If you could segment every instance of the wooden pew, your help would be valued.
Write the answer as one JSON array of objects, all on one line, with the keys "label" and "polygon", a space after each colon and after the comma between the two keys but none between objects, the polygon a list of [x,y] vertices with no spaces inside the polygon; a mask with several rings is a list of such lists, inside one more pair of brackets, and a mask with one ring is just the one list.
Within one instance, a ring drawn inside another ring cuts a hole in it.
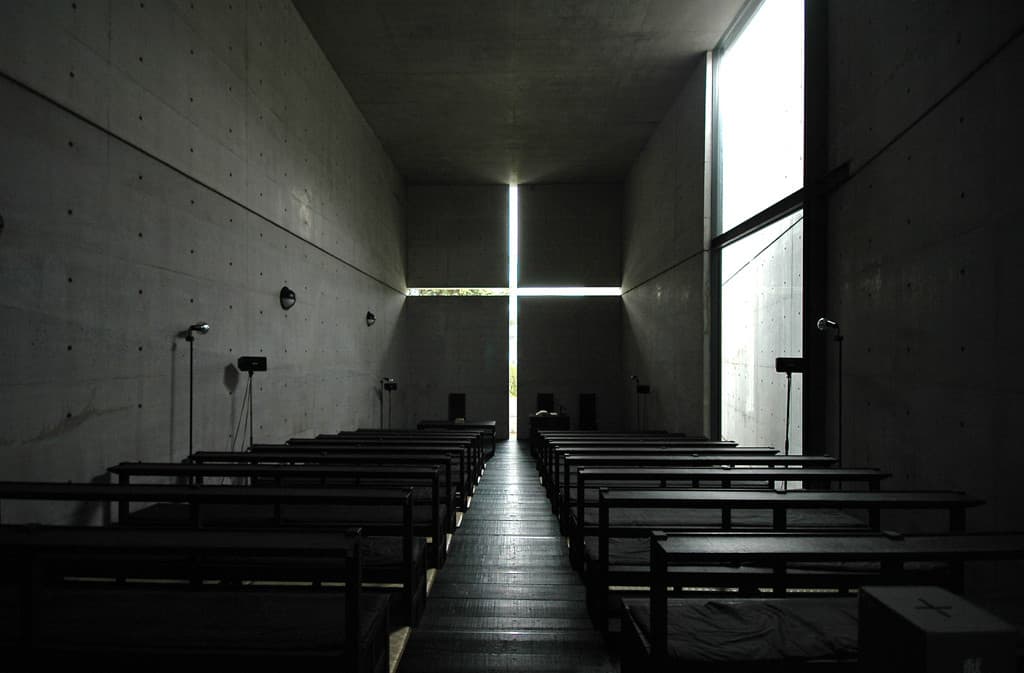
[{"label": "wooden pew", "polygon": [[[365,595],[362,589],[360,537],[356,531],[317,533],[289,531],[139,530],[93,527],[0,526],[0,549],[10,587],[4,587],[3,620],[9,626],[0,637],[0,655],[13,670],[50,670],[71,665],[77,668],[117,671],[203,669],[221,665],[267,670],[299,665],[305,670],[385,673],[389,666],[386,598]],[[344,591],[266,585],[266,581],[292,580],[297,576],[345,583]],[[262,581],[261,587],[250,585],[250,580]]]},{"label": "wooden pew", "polygon": [[442,499],[450,515],[447,525],[447,533],[455,530],[455,511],[458,474],[461,454],[456,452],[418,453],[414,455],[390,455],[379,451],[347,453],[314,451],[308,452],[288,449],[281,452],[263,451],[257,452],[197,451],[185,461],[195,464],[239,464],[357,466],[371,466],[380,465],[391,466],[438,467],[441,471]]},{"label": "wooden pew", "polygon": [[536,463],[544,481],[551,472],[557,470],[554,455],[558,450],[567,451],[575,449],[580,450],[597,450],[602,449],[624,453],[671,449],[692,449],[696,451],[704,449],[732,449],[738,446],[737,442],[726,441],[691,439],[673,439],[653,441],[616,439],[614,440],[599,439],[595,440],[561,440],[557,442],[545,442],[540,448]]},{"label": "wooden pew", "polygon": [[646,467],[640,468],[592,467],[582,466],[577,470],[575,489],[563,489],[567,497],[575,490],[575,498],[563,500],[561,511],[570,541],[570,556],[575,568],[582,564],[584,542],[588,533],[594,532],[586,526],[586,508],[597,509],[597,497],[588,498],[588,482],[608,487],[617,482],[625,484],[619,488],[644,488],[642,482],[655,482],[662,487],[679,486],[681,481],[695,488],[708,481],[716,482],[722,488],[730,488],[733,482],[764,482],[763,489],[775,489],[775,482],[802,481],[815,481],[825,483],[864,483],[872,491],[879,491],[881,481],[889,477],[889,473],[869,468],[737,467],[721,466],[699,467]]},{"label": "wooden pew", "polygon": [[708,456],[720,457],[724,459],[773,456],[777,455],[777,450],[772,447],[689,447],[660,447],[625,449],[609,447],[588,447],[571,449],[558,447],[551,452],[551,464],[546,468],[551,470],[546,479],[549,497],[552,501],[553,512],[557,512],[557,504],[564,484],[571,487],[569,480],[562,481],[566,471],[565,458],[570,455],[579,458],[586,456],[602,457],[623,456],[631,458],[634,466],[642,466],[650,464],[650,459],[665,456],[703,457]]},{"label": "wooden pew", "polygon": [[[612,573],[610,538],[648,538],[652,531],[687,532],[729,530],[734,528],[733,509],[745,512],[738,524],[748,529],[814,531],[881,530],[881,512],[892,510],[938,510],[948,512],[950,532],[962,532],[966,526],[966,508],[982,505],[984,500],[959,492],[921,491],[791,491],[785,492],[730,489],[663,489],[653,490],[601,490],[599,494],[597,556],[595,564],[586,563],[584,567],[589,605],[599,626],[606,630],[609,590],[610,585],[644,586],[649,575],[648,560],[626,565]],[[866,524],[852,516],[834,510],[867,510],[869,516]],[[789,517],[802,513],[796,528],[790,527]],[[756,516],[756,511],[771,510],[770,520]]]},{"label": "wooden pew", "polygon": [[313,443],[285,444],[254,444],[248,451],[253,454],[278,454],[293,453],[298,456],[325,455],[352,455],[367,458],[376,455],[383,457],[398,457],[402,456],[415,457],[432,456],[447,452],[457,459],[457,486],[455,498],[456,506],[460,511],[465,511],[469,504],[472,487],[474,483],[472,451],[466,447],[399,446],[358,444],[334,444],[327,442]]},{"label": "wooden pew", "polygon": [[642,457],[667,455],[690,456],[742,456],[775,455],[779,452],[772,447],[704,446],[697,444],[688,444],[680,446],[657,446],[653,445],[628,447],[608,446],[584,447],[569,447],[555,446],[546,451],[540,465],[542,482],[546,487],[550,497],[556,498],[561,485],[561,476],[564,470],[563,462],[566,455],[583,456],[633,456],[638,465]]},{"label": "wooden pew", "polygon": [[409,429],[405,428],[393,429],[360,428],[354,431],[340,431],[336,433],[326,433],[317,435],[317,437],[351,437],[358,436],[382,438],[442,439],[459,438],[478,442],[482,448],[487,449],[491,442],[496,421],[492,421],[490,428],[483,422],[478,422],[471,426],[459,426],[453,423],[451,427],[435,427],[420,429]]},{"label": "wooden pew", "polygon": [[[869,580],[872,584],[908,582],[905,566],[912,563],[940,561],[960,570],[953,575],[951,589],[961,593],[963,589],[962,565],[968,561],[1024,559],[1024,533],[998,534],[814,536],[790,535],[654,535],[651,540],[651,591],[648,601],[628,600],[624,620],[623,671],[676,670],[699,665],[696,660],[668,660],[668,626],[670,612],[684,615],[694,599],[669,599],[668,587],[688,581],[682,568],[700,569],[717,564],[745,564],[774,569],[772,581],[778,586],[789,586],[787,565],[814,563],[870,563],[876,568]],[[758,610],[763,599],[728,600],[730,610]],[[774,606],[783,609],[791,608],[798,613],[806,604],[804,597],[775,600]],[[826,616],[829,609],[841,609],[842,604],[834,598],[825,600],[817,614]],[[756,666],[774,662],[733,660],[732,665]],[[800,665],[799,657],[807,653],[794,648],[789,666]],[[719,663],[729,660],[727,652],[717,652]],[[706,630],[716,626],[712,624],[694,624],[694,628]],[[685,642],[678,649],[686,649]]]},{"label": "wooden pew", "polygon": [[[245,479],[255,486],[268,481],[272,486],[314,486],[323,487],[368,486],[377,487],[408,486],[414,488],[413,512],[414,534],[428,538],[427,551],[432,567],[439,568],[443,565],[445,554],[447,511],[442,511],[439,471],[439,467],[379,466],[286,465],[147,463],[120,463],[108,469],[108,473],[116,476],[120,484],[131,484],[133,478],[146,477],[186,480],[190,483],[202,485],[206,479],[217,478]],[[415,497],[417,485],[428,487],[429,516],[424,517],[417,506],[421,501]]]},{"label": "wooden pew", "polygon": [[334,434],[322,434],[312,438],[301,437],[289,439],[287,443],[298,446],[315,446],[325,444],[335,445],[362,446],[377,448],[382,447],[414,446],[440,448],[469,448],[469,469],[476,473],[477,478],[482,473],[486,460],[486,444],[482,433],[468,432],[414,432],[403,434],[392,431],[353,431]]},{"label": "wooden pew", "polygon": [[374,444],[439,445],[444,442],[460,445],[465,442],[470,442],[476,459],[482,467],[493,452],[493,440],[491,435],[481,430],[434,430],[430,431],[410,430],[388,430],[360,429],[359,430],[332,434],[320,434],[313,438],[316,441],[331,441],[355,443],[369,441]]},{"label": "wooden pew", "polygon": [[[379,564],[366,564],[365,572],[379,574],[389,582],[401,585],[403,618],[416,624],[426,599],[425,541],[413,535],[412,488],[371,489],[361,488],[246,487],[208,485],[126,484],[36,482],[0,482],[0,504],[6,500],[63,501],[117,503],[118,526],[161,525],[163,529],[184,528],[239,528],[273,530],[283,527],[305,530],[342,529],[370,522],[362,530],[375,535],[364,540],[364,552],[368,544],[379,550]],[[172,503],[187,506],[187,512],[163,511],[154,517],[146,516],[154,510],[152,503]],[[151,506],[129,514],[130,503],[147,503]],[[398,552],[392,549],[388,538],[397,538]],[[391,510],[398,516],[388,516]]]},{"label": "wooden pew", "polygon": [[583,453],[567,452],[559,453],[557,458],[559,469],[558,496],[564,497],[563,491],[575,489],[577,471],[585,467],[632,468],[711,468],[716,467],[801,468],[827,468],[836,464],[836,458],[829,456],[785,456],[776,454],[752,455],[743,453],[679,454],[674,452],[634,453],[603,452],[595,453],[589,452]]},{"label": "wooden pew", "polygon": [[627,432],[615,433],[604,431],[565,430],[544,429],[531,433],[530,440],[531,455],[536,457],[539,450],[544,443],[561,439],[579,439],[606,438],[637,439],[663,437],[671,437],[683,439],[709,439],[701,435],[690,435],[686,433],[669,433],[663,430],[640,432]]},{"label": "wooden pew", "polygon": [[468,420],[459,422],[455,421],[441,420],[420,420],[417,424],[417,429],[430,432],[449,430],[459,430],[464,429],[477,431],[488,437],[490,441],[492,456],[496,448],[496,431],[497,421],[493,420]]},{"label": "wooden pew", "polygon": [[459,486],[456,502],[458,508],[463,512],[469,506],[471,495],[479,477],[477,467],[476,450],[465,443],[455,447],[445,441],[439,445],[432,443],[411,446],[402,444],[397,445],[377,443],[335,443],[328,441],[310,440],[292,441],[296,443],[282,444],[256,444],[250,447],[249,453],[281,453],[289,451],[308,453],[318,452],[340,454],[344,453],[361,454],[380,453],[384,455],[429,455],[441,452],[451,452],[459,457]]}]

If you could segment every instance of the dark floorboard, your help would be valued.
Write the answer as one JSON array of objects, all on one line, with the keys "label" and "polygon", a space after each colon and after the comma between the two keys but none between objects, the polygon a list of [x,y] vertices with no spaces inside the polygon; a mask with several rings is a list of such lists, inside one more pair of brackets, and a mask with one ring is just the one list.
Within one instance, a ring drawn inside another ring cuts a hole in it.
[{"label": "dark floorboard", "polygon": [[454,537],[446,565],[437,575],[422,623],[413,631],[398,669],[399,673],[523,671],[610,673],[617,670],[601,635],[593,628],[585,610],[583,583],[569,566],[568,553],[525,444],[501,443],[489,463],[460,529]]}]

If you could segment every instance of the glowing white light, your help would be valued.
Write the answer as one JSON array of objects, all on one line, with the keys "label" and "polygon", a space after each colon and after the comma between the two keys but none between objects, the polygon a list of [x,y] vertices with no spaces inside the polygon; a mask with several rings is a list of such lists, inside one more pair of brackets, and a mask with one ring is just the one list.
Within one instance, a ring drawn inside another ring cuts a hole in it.
[{"label": "glowing white light", "polygon": [[804,33],[803,0],[766,0],[752,17],[737,39],[724,51],[719,64],[718,81],[719,136],[722,172],[721,224],[724,232],[803,186],[803,89]]},{"label": "glowing white light", "polygon": [[517,439],[518,399],[511,391],[511,377],[518,372],[517,354],[518,346],[518,308],[517,293],[518,271],[518,231],[519,227],[518,210],[518,186],[510,183],[508,198],[509,264],[509,344],[508,355],[510,384],[509,389],[509,439]]},{"label": "glowing white light", "polygon": [[599,296],[622,296],[621,288],[617,287],[531,287],[527,288],[518,288],[516,294],[521,297],[559,296],[566,297]]}]

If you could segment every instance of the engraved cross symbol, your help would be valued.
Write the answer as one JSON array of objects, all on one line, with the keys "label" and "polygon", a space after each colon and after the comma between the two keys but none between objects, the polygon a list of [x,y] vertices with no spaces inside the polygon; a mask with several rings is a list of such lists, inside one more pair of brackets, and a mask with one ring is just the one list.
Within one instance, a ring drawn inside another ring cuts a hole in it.
[{"label": "engraved cross symbol", "polygon": [[952,616],[948,611],[952,609],[952,606],[932,605],[930,602],[923,598],[918,598],[920,605],[915,606],[916,609],[921,610],[932,610],[946,618],[951,618]]}]

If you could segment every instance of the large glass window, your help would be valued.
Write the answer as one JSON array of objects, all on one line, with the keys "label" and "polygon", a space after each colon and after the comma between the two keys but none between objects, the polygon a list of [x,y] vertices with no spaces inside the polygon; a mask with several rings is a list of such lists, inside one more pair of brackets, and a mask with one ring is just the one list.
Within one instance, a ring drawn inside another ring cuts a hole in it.
[{"label": "large glass window", "polygon": [[764,0],[741,31],[721,53],[717,70],[719,178],[719,233],[725,232],[803,186],[803,109],[804,39],[803,0]]},{"label": "large glass window", "polygon": [[[774,370],[776,357],[798,357],[802,355],[803,241],[802,212],[798,212],[722,249],[721,323],[722,421],[723,436],[749,446],[768,445],[783,449],[786,437],[787,376]],[[802,454],[802,375],[794,374],[793,381],[790,432],[790,453]]]},{"label": "large glass window", "polygon": [[[753,233],[731,240],[728,234],[718,241],[721,276],[720,307],[721,436],[749,445],[772,445],[782,450],[786,443],[787,375],[776,372],[776,357],[802,357],[803,297],[803,219],[802,210],[774,221],[758,222],[750,218],[803,188],[804,29],[803,0],[765,0],[756,7],[740,30],[729,38],[719,56],[716,85],[718,230],[722,234],[747,221]],[[802,374],[793,375],[789,430],[790,453],[802,453]]]}]

